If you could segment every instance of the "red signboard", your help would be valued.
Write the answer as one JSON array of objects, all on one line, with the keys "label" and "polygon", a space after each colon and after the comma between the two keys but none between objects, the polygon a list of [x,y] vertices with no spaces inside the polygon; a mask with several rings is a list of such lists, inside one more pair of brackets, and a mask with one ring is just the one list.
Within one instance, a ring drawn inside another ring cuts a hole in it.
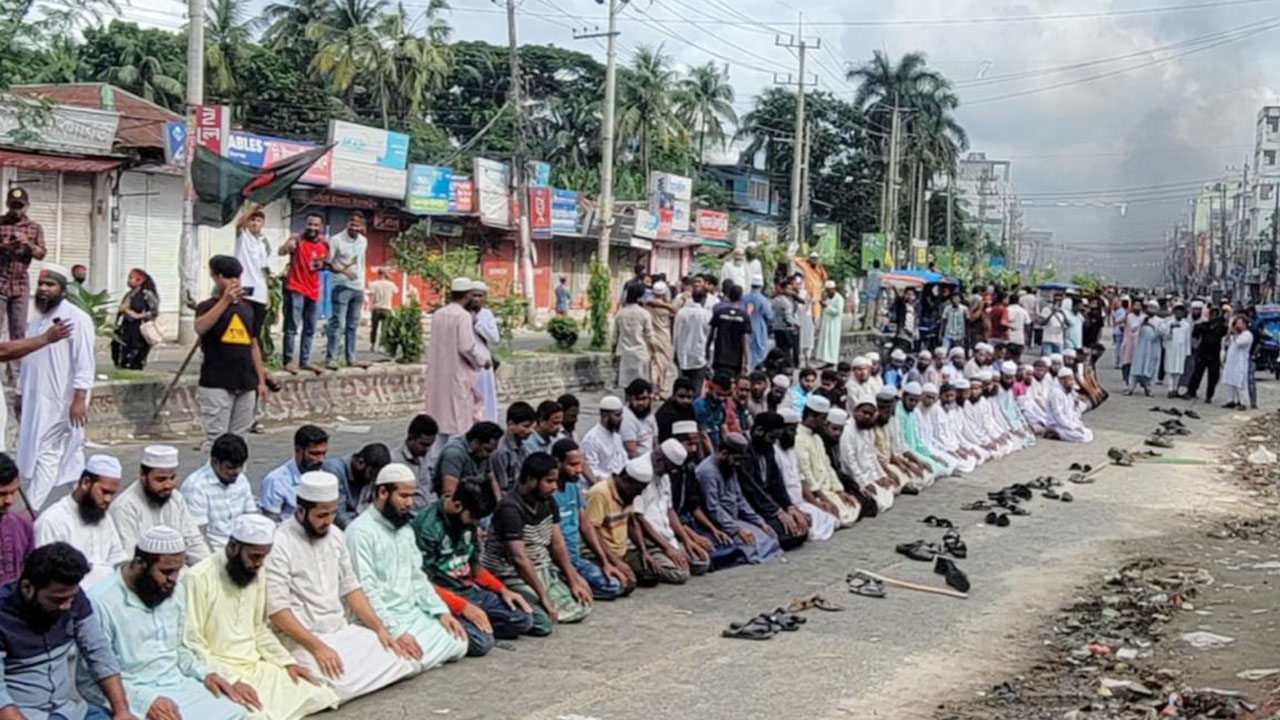
[{"label": "red signboard", "polygon": [[226,145],[226,141],[229,131],[230,112],[228,106],[204,105],[195,106],[194,113],[195,119],[194,146],[204,147],[214,153],[223,155]]},{"label": "red signboard", "polygon": [[698,209],[697,214],[697,234],[701,237],[716,240],[727,240],[729,231],[729,218],[727,212],[703,209]]},{"label": "red signboard", "polygon": [[[314,149],[314,145],[291,142],[274,140],[264,146],[263,167],[269,168],[288,158],[306,151]],[[324,186],[328,186],[331,181],[332,151],[328,151],[299,178],[302,183]]]},{"label": "red signboard", "polygon": [[546,187],[532,187],[529,191],[529,202],[530,230],[532,237],[543,239],[551,237],[551,189]]},{"label": "red signboard", "polygon": [[473,180],[454,176],[450,180],[450,212],[456,214],[469,214],[475,212],[474,201],[474,194],[475,188]]}]

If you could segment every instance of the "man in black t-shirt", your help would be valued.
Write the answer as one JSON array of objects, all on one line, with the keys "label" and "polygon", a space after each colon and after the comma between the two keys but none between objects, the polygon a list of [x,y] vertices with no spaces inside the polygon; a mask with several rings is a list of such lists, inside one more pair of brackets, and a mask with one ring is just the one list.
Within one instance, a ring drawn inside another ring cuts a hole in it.
[{"label": "man in black t-shirt", "polygon": [[658,429],[658,436],[657,440],[659,444],[672,436],[672,424],[683,420],[692,421],[697,420],[692,406],[696,395],[694,382],[685,377],[678,377],[674,382],[671,396],[654,414]]},{"label": "man in black t-shirt", "polygon": [[736,285],[730,285],[726,292],[726,300],[720,303],[713,309],[708,340],[713,372],[725,371],[733,375],[746,373],[747,344],[751,330],[750,322],[741,302],[743,293],[742,288]]},{"label": "man in black t-shirt", "polygon": [[204,445],[206,452],[220,434],[229,433],[244,437],[253,423],[257,399],[265,397],[267,390],[261,354],[256,339],[259,332],[257,314],[245,299],[240,283],[242,265],[236,258],[218,254],[209,260],[210,275],[215,286],[215,296],[197,305],[194,326],[199,337],[203,356],[198,385],[198,395],[201,417],[206,437]]}]

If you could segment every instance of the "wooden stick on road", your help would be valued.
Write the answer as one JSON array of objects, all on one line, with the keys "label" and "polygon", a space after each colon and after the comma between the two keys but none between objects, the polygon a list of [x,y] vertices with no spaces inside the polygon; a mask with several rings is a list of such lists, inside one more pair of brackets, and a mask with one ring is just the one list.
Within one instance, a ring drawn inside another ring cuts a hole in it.
[{"label": "wooden stick on road", "polygon": [[901,580],[881,575],[862,569],[856,569],[855,573],[880,581],[884,584],[905,589],[963,599],[968,599],[968,595],[950,588],[943,588],[919,584]]},{"label": "wooden stick on road", "polygon": [[156,421],[167,401],[167,399],[185,371],[199,346],[198,341],[193,344],[179,368],[163,393],[151,417],[152,422]]}]

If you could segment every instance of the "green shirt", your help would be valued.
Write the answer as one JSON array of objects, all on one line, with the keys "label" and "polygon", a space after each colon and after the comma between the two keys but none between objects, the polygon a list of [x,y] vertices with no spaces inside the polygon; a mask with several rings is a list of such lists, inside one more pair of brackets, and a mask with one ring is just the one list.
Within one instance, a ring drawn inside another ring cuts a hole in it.
[{"label": "green shirt", "polygon": [[451,590],[468,589],[475,585],[476,573],[480,566],[479,547],[476,542],[474,527],[464,529],[459,537],[455,537],[449,532],[447,519],[440,500],[418,512],[411,524],[417,545],[422,555],[422,567],[433,583]]},{"label": "green shirt", "polygon": [[439,616],[450,612],[422,570],[422,559],[415,542],[413,530],[408,525],[396,530],[375,506],[369,506],[346,529],[346,539],[354,561],[357,576],[376,614],[381,618],[392,635],[397,637],[407,631],[418,615]]}]

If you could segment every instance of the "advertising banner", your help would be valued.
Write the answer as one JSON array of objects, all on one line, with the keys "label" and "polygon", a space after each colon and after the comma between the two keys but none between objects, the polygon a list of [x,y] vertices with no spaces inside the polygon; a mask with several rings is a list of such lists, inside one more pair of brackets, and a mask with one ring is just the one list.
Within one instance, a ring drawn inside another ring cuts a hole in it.
[{"label": "advertising banner", "polygon": [[841,228],[839,223],[814,223],[813,228],[813,241],[812,250],[818,253],[823,262],[830,262],[834,260],[839,246]]},{"label": "advertising banner", "polygon": [[474,178],[478,212],[482,223],[496,227],[511,228],[510,176],[509,166],[505,163],[478,157],[474,159]]},{"label": "advertising banner", "polygon": [[332,189],[350,193],[403,201],[406,193],[407,171],[354,162],[332,156],[331,177],[328,187]]},{"label": "advertising banner", "polygon": [[339,120],[331,120],[329,128],[329,141],[334,144],[334,158],[343,161],[403,171],[407,165],[409,138],[407,134],[352,123]]},{"label": "advertising banner", "polygon": [[728,239],[729,227],[729,217],[727,212],[704,209],[698,209],[697,214],[697,235],[704,238],[724,241]]},{"label": "advertising banner", "polygon": [[670,233],[689,233],[692,226],[691,208],[692,192],[692,180],[686,177],[654,171],[650,173],[649,184],[650,211],[658,214],[665,226],[669,225],[669,230],[664,237],[670,237]]},{"label": "advertising banner", "polygon": [[539,161],[528,161],[526,164],[526,170],[529,186],[536,188],[549,188],[551,181],[551,166],[547,163]]},{"label": "advertising banner", "polygon": [[575,235],[580,233],[578,225],[579,219],[578,195],[576,191],[557,189],[552,189],[551,220],[551,231],[553,235]]},{"label": "advertising banner", "polygon": [[171,121],[165,122],[165,160],[166,164],[182,166],[186,164],[188,151],[187,146],[187,124],[182,121]]},{"label": "advertising banner", "polygon": [[449,209],[451,214],[469,214],[475,212],[474,194],[475,195],[474,183],[470,177],[454,174],[450,176],[449,197]]},{"label": "advertising banner", "polygon": [[886,249],[886,239],[884,233],[863,233],[861,237],[861,268],[865,271],[872,269],[874,261],[879,260],[883,261]]},{"label": "advertising banner", "polygon": [[[315,148],[315,144],[238,131],[233,131],[227,135],[223,153],[225,157],[245,165],[256,168],[271,168],[290,157]],[[325,186],[330,185],[332,164],[332,152],[326,154],[318,161],[301,177],[300,182]]]},{"label": "advertising banner", "polygon": [[203,147],[216,154],[225,155],[227,140],[229,135],[230,111],[228,106],[208,105],[199,105],[194,108],[195,124],[195,147]]},{"label": "advertising banner", "polygon": [[410,164],[409,169],[406,207],[411,213],[428,215],[449,214],[451,202],[452,172],[450,168],[428,165]]},{"label": "advertising banner", "polygon": [[547,187],[530,187],[529,192],[529,216],[531,238],[540,239],[549,239],[552,234],[552,207],[551,190]]}]

